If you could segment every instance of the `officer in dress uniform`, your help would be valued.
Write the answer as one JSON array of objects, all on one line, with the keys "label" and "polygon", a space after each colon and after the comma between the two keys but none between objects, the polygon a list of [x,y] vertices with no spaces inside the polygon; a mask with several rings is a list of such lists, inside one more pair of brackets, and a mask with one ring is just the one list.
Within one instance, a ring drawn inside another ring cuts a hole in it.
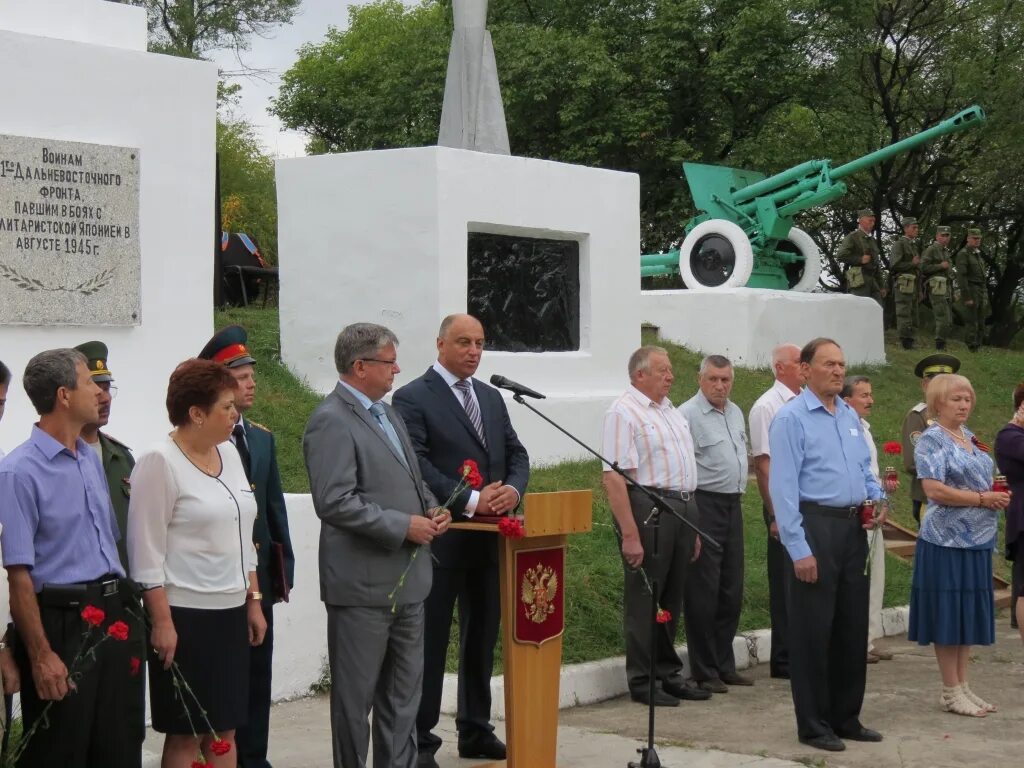
[{"label": "officer in dress uniform", "polygon": [[935,346],[937,350],[945,350],[945,342],[952,329],[952,269],[953,258],[947,246],[950,240],[950,227],[940,225],[936,230],[935,241],[927,247],[922,255],[921,270],[933,312],[935,327]]},{"label": "officer in dress uniform", "polygon": [[904,349],[913,349],[918,321],[918,300],[921,256],[917,239],[919,228],[917,218],[905,217],[902,222],[904,233],[893,245],[890,254],[890,270],[894,280],[894,296],[897,327],[898,334]]},{"label": "officer in dress uniform", "polygon": [[875,216],[871,209],[861,209],[858,213],[858,228],[845,237],[838,248],[837,259],[847,267],[846,277],[849,294],[872,298],[881,305],[883,294],[880,281],[880,254],[878,246],[872,234],[875,224]]},{"label": "officer in dress uniform", "polygon": [[[904,419],[901,432],[902,438],[902,455],[905,469],[911,479],[910,487],[914,518],[919,524],[921,508],[926,502],[921,481],[917,478],[914,453],[914,448],[922,433],[932,421],[927,418],[927,404],[922,401],[909,410]],[[922,399],[932,377],[940,374],[957,373],[961,364],[960,360],[952,355],[938,353],[926,357],[919,361],[915,368],[915,375],[921,379]]]},{"label": "officer in dress uniform", "polygon": [[126,544],[126,524],[130,493],[130,477],[135,461],[129,447],[100,430],[108,424],[112,402],[118,391],[108,364],[108,348],[102,341],[89,341],[74,348],[85,355],[91,376],[102,392],[97,423],[86,425],[80,435],[86,443],[101,459],[120,534],[117,546],[119,556],[126,573],[130,576]]},{"label": "officer in dress uniform", "polygon": [[258,557],[257,576],[262,589],[261,604],[268,627],[263,643],[250,649],[250,695],[248,724],[236,731],[239,768],[271,768],[267,760],[273,643],[273,606],[278,602],[288,600],[288,593],[293,584],[294,559],[273,434],[269,429],[244,417],[254,400],[256,386],[254,377],[255,361],[247,346],[247,333],[241,326],[231,325],[218,332],[200,352],[199,357],[223,363],[238,382],[236,408],[240,414],[231,438],[238,450],[255,494],[258,508],[253,534]]},{"label": "officer in dress uniform", "polygon": [[966,246],[957,252],[954,261],[965,318],[965,340],[970,351],[977,351],[982,345],[984,329],[984,305],[986,294],[987,271],[980,252],[981,230],[973,228],[968,230]]}]

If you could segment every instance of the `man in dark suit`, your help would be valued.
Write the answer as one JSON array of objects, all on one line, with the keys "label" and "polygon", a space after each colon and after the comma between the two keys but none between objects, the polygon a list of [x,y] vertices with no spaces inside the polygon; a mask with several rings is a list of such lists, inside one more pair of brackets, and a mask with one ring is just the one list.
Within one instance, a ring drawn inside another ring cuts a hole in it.
[{"label": "man in dark suit", "polygon": [[265,427],[247,419],[244,415],[253,405],[256,390],[255,361],[248,348],[247,332],[241,327],[234,324],[218,332],[203,349],[198,357],[222,362],[239,384],[234,404],[239,414],[231,439],[238,450],[257,501],[258,512],[252,533],[258,556],[257,573],[262,595],[261,606],[268,626],[263,643],[250,649],[249,711],[247,724],[236,731],[239,767],[244,768],[272,768],[267,759],[271,697],[273,641],[273,607],[275,603],[288,600],[288,593],[293,585],[294,559],[273,433]]},{"label": "man in dark suit", "polygon": [[[468,315],[451,315],[442,321],[437,340],[438,360],[424,375],[396,391],[392,402],[405,421],[426,483],[440,500],[447,499],[458,483],[458,469],[467,458],[477,462],[485,484],[479,491],[467,489],[453,502],[451,511],[460,519],[511,512],[524,495],[529,476],[529,456],[513,430],[505,402],[497,390],[473,378],[484,348],[484,331],[478,320]],[[434,583],[426,604],[423,694],[417,718],[419,767],[435,768],[434,756],[442,741],[432,731],[439,721],[443,679],[454,605],[458,600],[460,636],[457,727],[459,756],[466,758],[506,759],[506,747],[494,734],[490,719],[490,680],[500,620],[500,603],[496,537],[488,533],[455,530],[434,544]]]},{"label": "man in dark suit", "polygon": [[448,529],[451,516],[436,509],[436,500],[424,481],[410,439],[399,414],[382,401],[397,374],[397,339],[389,329],[366,322],[344,327],[335,345],[335,362],[341,380],[311,415],[302,441],[315,511],[321,520],[319,559],[321,597],[327,610],[329,660],[332,680],[330,709],[335,768],[365,768],[370,734],[367,717],[373,711],[374,768],[414,768],[417,760],[416,718],[422,687],[423,659],[424,601],[431,588],[430,544]]}]

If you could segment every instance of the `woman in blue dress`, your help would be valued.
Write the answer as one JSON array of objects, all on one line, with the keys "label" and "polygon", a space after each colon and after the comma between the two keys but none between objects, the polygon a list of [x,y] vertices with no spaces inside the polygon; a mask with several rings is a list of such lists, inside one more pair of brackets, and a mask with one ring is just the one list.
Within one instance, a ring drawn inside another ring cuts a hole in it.
[{"label": "woman in blue dress", "polygon": [[932,421],[915,446],[915,463],[928,501],[917,544],[911,594],[909,639],[924,645],[933,644],[943,684],[940,703],[945,711],[979,718],[997,709],[974,693],[968,685],[967,672],[971,645],[991,645],[994,641],[994,605],[992,583],[992,552],[995,542],[998,511],[1009,505],[1009,494],[991,491],[993,460],[974,442],[973,435],[965,426],[975,403],[975,393],[968,379],[949,373],[932,378],[925,397]]}]

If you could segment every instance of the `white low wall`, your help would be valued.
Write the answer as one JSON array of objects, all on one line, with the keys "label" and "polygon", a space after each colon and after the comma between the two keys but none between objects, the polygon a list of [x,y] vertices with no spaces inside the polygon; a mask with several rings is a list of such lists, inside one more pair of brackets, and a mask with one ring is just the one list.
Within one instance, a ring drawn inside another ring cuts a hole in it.
[{"label": "white low wall", "polygon": [[701,353],[726,355],[736,365],[749,368],[770,368],[771,350],[780,343],[804,344],[813,338],[823,336],[835,339],[842,347],[848,365],[885,363],[882,309],[874,300],[843,294],[802,293],[764,289],[734,288],[710,291],[677,290],[641,291],[640,319],[659,327],[661,337]]}]

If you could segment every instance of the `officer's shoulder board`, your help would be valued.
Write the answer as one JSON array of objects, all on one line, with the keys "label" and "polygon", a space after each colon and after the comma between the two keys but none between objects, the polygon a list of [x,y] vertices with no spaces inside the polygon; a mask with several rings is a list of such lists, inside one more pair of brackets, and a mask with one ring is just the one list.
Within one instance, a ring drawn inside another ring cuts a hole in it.
[{"label": "officer's shoulder board", "polygon": [[256,428],[268,433],[273,432],[269,428],[261,424],[247,419],[246,422],[248,425]]},{"label": "officer's shoulder board", "polygon": [[927,406],[925,402],[921,402],[916,405],[911,409],[913,412],[922,413],[926,410]]}]

